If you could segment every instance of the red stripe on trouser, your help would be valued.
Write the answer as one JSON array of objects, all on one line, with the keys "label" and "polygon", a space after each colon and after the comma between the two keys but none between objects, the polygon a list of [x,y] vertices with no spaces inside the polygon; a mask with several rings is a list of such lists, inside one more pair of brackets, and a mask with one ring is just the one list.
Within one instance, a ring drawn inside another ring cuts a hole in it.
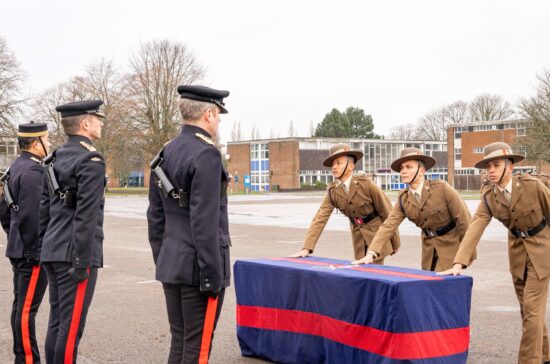
[{"label": "red stripe on trouser", "polygon": [[214,298],[209,297],[206,312],[201,343],[201,347],[199,357],[199,364],[207,364],[208,362],[209,355],[212,337],[214,329],[217,308],[218,302],[218,297]]},{"label": "red stripe on trouser", "polygon": [[23,346],[25,354],[25,364],[33,364],[33,357],[32,348],[31,344],[30,339],[29,317],[32,304],[40,271],[40,266],[33,266],[30,281],[27,290],[23,308],[21,324]]},{"label": "red stripe on trouser", "polygon": [[435,280],[439,281],[445,279],[442,277],[434,276],[400,272],[383,269],[373,268],[368,268],[363,266],[359,266],[349,267],[345,265],[341,264],[333,264],[325,262],[321,262],[302,259],[286,258],[274,258],[271,260],[277,260],[288,261],[296,263],[317,266],[330,266],[338,268],[339,267],[345,267],[349,269],[369,272],[379,274],[386,275],[390,275],[408,278],[426,280]]},{"label": "red stripe on trouser", "polygon": [[83,281],[78,283],[77,288],[73,309],[73,313],[70,327],[67,340],[65,353],[64,364],[73,364],[74,349],[80,323],[83,306],[84,302],[88,279],[86,279]]},{"label": "red stripe on trouser", "polygon": [[314,313],[302,311],[238,305],[237,310],[237,325],[247,327],[269,330],[284,331],[309,335],[319,336],[329,340],[370,352],[391,359],[402,360],[423,359],[448,356],[462,353],[468,351],[469,339],[469,327],[422,332],[404,333],[393,333],[365,326],[350,323]]}]

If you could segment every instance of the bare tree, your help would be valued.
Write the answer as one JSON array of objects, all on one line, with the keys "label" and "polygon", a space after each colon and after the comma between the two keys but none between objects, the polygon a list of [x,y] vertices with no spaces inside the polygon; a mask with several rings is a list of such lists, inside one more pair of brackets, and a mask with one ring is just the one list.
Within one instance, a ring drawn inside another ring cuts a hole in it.
[{"label": "bare tree", "polygon": [[232,141],[240,141],[241,139],[240,123],[237,121],[235,122],[234,122],[232,127],[231,136]]},{"label": "bare tree", "polygon": [[427,140],[442,141],[446,140],[447,132],[447,128],[450,122],[446,117],[445,107],[433,110],[420,119],[418,123],[417,132],[417,138],[420,140]]},{"label": "bare tree", "polygon": [[468,103],[461,100],[452,103],[448,105],[443,108],[446,120],[450,123],[455,124],[468,122],[470,117],[468,107]]},{"label": "bare tree", "polygon": [[132,169],[141,169],[144,161],[144,156],[140,144],[141,132],[132,118],[134,105],[128,91],[128,87],[130,80],[128,76],[123,74],[116,68],[111,60],[102,59],[101,61],[88,67],[84,78],[78,78],[81,82],[81,89],[92,98],[98,98],[104,101],[104,112],[106,116],[101,138],[97,144],[98,149],[106,156],[108,165],[121,179],[126,179]]},{"label": "bare tree", "polygon": [[296,134],[296,132],[292,119],[289,123],[288,136],[290,137],[294,137]]},{"label": "bare tree", "polygon": [[535,90],[536,94],[529,98],[520,100],[519,108],[524,116],[529,122],[529,127],[527,130],[527,135],[523,138],[519,139],[518,143],[526,149],[528,158],[534,160],[539,160],[550,161],[550,69],[545,69],[542,73],[537,76],[538,82]]},{"label": "bare tree", "polygon": [[61,123],[61,118],[59,114],[55,109],[58,105],[70,102],[84,100],[86,96],[79,85],[82,85],[82,80],[75,77],[69,81],[60,83],[45,90],[34,97],[30,106],[32,110],[29,117],[39,122],[45,122],[49,124],[50,136],[50,140],[54,149],[64,143],[65,137]]},{"label": "bare tree", "polygon": [[464,123],[470,121],[469,107],[466,102],[459,100],[452,103],[435,109],[428,113],[418,121],[417,131],[414,134],[416,139],[425,140],[445,141],[447,137],[447,129],[451,124]]},{"label": "bare tree", "polygon": [[5,38],[0,37],[0,136],[11,136],[15,135],[16,130],[12,120],[21,110],[22,103],[26,100],[21,96],[21,87],[24,80],[25,76],[13,52],[9,49]]},{"label": "bare tree", "polygon": [[309,133],[309,137],[314,137],[315,134],[316,126],[313,120],[311,122],[310,120]]},{"label": "bare tree", "polygon": [[504,100],[501,96],[487,93],[475,97],[469,104],[469,114],[471,121],[481,121],[504,120],[512,116],[514,112],[510,103]]},{"label": "bare tree", "polygon": [[409,124],[400,125],[396,127],[392,128],[388,136],[389,139],[396,140],[415,140],[416,138],[416,126],[411,123],[407,123]]},{"label": "bare tree", "polygon": [[152,41],[141,45],[140,49],[130,58],[130,65],[132,70],[130,86],[134,100],[134,118],[143,131],[143,148],[146,154],[150,158],[161,148],[164,143],[175,136],[181,123],[178,107],[178,101],[177,86],[185,84],[191,84],[203,78],[205,74],[204,69],[184,44],[165,40],[160,41]]}]

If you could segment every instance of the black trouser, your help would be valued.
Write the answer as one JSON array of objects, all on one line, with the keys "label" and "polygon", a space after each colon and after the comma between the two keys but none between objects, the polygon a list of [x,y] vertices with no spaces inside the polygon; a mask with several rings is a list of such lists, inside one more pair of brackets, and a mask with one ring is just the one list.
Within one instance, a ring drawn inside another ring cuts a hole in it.
[{"label": "black trouser", "polygon": [[171,334],[172,335],[170,352],[168,360],[168,364],[183,364],[194,363],[206,364],[211,350],[211,343],[224,299],[224,288],[215,300],[199,292],[199,287],[194,286],[163,283]]},{"label": "black trouser", "polygon": [[71,263],[61,262],[44,263],[44,267],[47,273],[49,285],[50,314],[45,346],[47,364],[64,364],[76,362],[78,346],[83,333],[88,309],[91,303],[97,278],[97,268],[89,268],[89,278],[79,283],[75,282],[68,272],[71,267]]},{"label": "black trouser", "polygon": [[37,344],[35,329],[35,317],[44,295],[47,285],[47,279],[43,268],[39,266],[35,266],[24,259],[10,259],[14,276],[13,275],[14,297],[11,315],[11,324],[13,336],[13,351],[15,355],[15,364],[40,363],[40,356]]}]

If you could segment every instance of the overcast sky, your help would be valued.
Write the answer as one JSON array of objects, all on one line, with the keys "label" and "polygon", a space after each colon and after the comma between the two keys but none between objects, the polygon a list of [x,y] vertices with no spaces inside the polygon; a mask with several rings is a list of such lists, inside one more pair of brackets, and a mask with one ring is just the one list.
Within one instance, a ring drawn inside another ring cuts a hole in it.
[{"label": "overcast sky", "polygon": [[222,117],[222,140],[229,140],[233,123],[237,121],[242,125],[243,137],[248,138],[253,124],[259,125],[263,137],[287,135],[289,124],[292,120],[300,136],[306,136],[312,121],[317,123],[333,108],[360,107],[373,116],[376,133],[386,133],[396,125],[413,122],[432,109],[459,99],[468,101],[478,94],[488,92],[502,95],[512,103],[533,93],[537,73],[550,66],[550,1],[409,1],[237,1],[184,1],[104,0],[98,1],[0,0],[0,35],[4,36],[28,75],[27,90],[37,92],[83,72],[88,65],[104,57],[113,59],[122,69],[127,68],[128,56],[144,41],[166,39],[184,42],[207,69],[207,76],[203,84],[231,91],[226,103],[230,113]]}]

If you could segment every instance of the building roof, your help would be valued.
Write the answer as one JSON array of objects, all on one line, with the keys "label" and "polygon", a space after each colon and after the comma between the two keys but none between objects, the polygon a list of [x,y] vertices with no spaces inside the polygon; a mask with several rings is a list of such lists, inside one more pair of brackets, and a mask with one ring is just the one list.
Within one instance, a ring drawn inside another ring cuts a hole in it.
[{"label": "building roof", "polygon": [[350,143],[372,142],[387,143],[422,144],[426,143],[435,144],[446,144],[446,141],[415,140],[380,139],[354,138],[337,138],[311,137],[286,137],[282,138],[275,138],[265,139],[247,140],[226,142],[230,145],[256,143],[281,142],[287,141],[306,142],[324,142],[345,143],[352,142]]},{"label": "building roof", "polygon": [[525,119],[511,119],[509,120],[501,120],[479,121],[475,121],[463,123],[459,123],[449,124],[448,127],[463,127],[487,125],[500,125],[509,124],[526,123],[529,121]]}]

